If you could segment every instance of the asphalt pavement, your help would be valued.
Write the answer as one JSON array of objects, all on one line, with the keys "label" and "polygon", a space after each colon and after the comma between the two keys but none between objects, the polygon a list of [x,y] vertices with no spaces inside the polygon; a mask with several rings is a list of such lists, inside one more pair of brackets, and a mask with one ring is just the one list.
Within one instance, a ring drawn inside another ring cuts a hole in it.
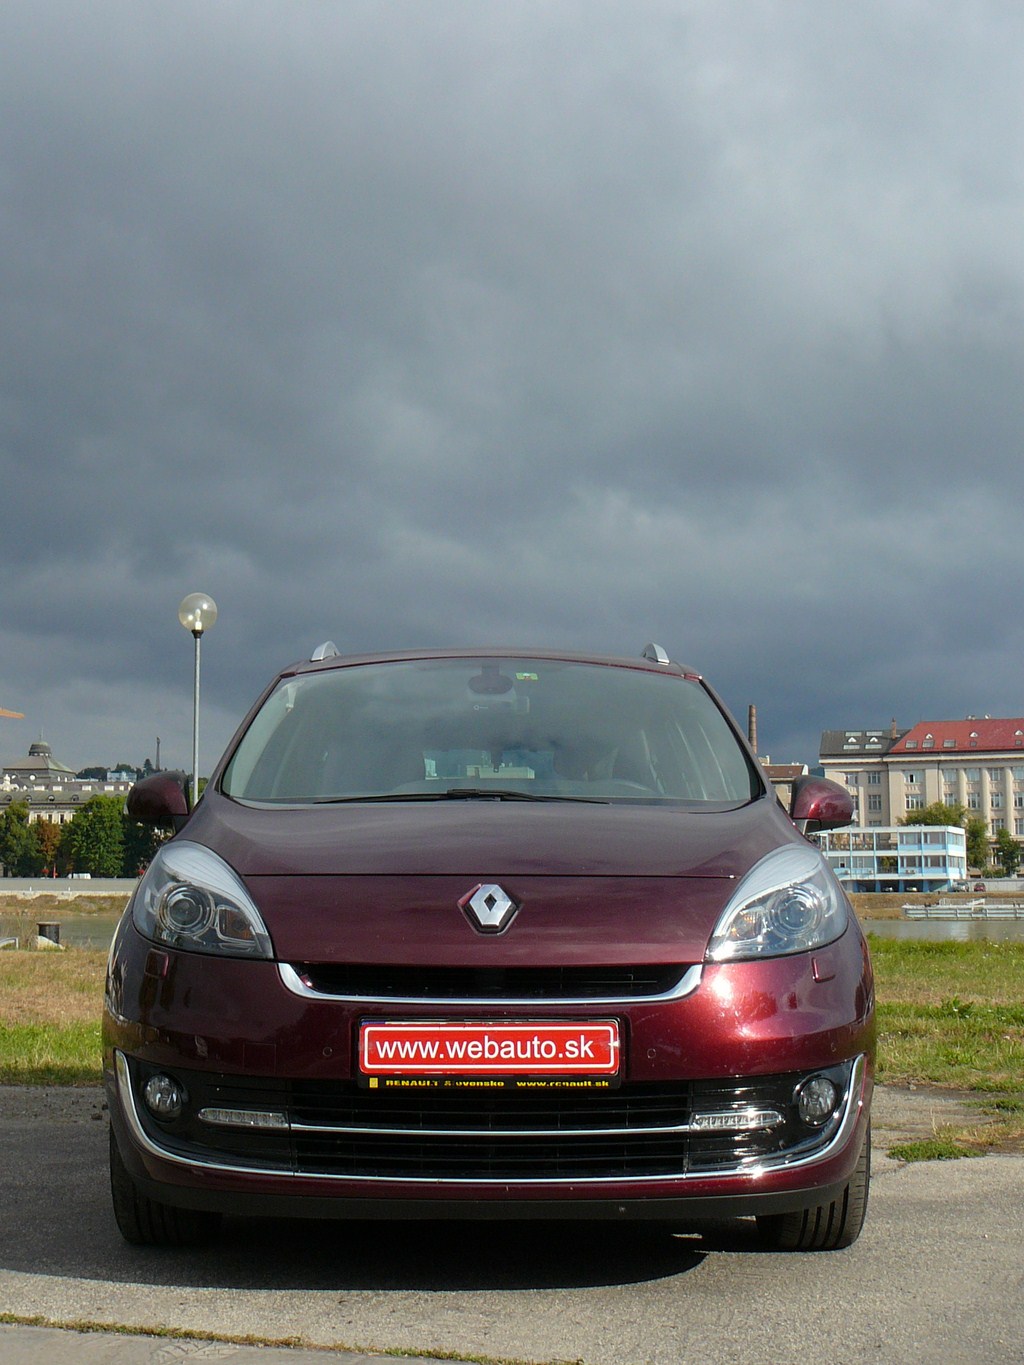
[{"label": "asphalt pavement", "polygon": [[[735,1222],[694,1234],[623,1225],[558,1225],[296,1223],[228,1220],[220,1243],[198,1252],[138,1249],[122,1243],[109,1212],[106,1171],[106,1120],[99,1091],[0,1089],[0,1315],[0,1361],[5,1365],[62,1365],[68,1362],[302,1362],[329,1359],[359,1365],[388,1352],[419,1362],[439,1356],[616,1365],[769,1365],[822,1360],[834,1365],[1013,1365],[1024,1360],[1024,1156],[903,1165],[876,1151],[868,1221],[859,1243],[844,1252],[788,1255],[760,1252],[751,1225]],[[938,1098],[922,1094],[897,1111],[883,1098],[876,1115],[876,1136],[932,1123]],[[140,1335],[75,1329],[127,1327]]]}]

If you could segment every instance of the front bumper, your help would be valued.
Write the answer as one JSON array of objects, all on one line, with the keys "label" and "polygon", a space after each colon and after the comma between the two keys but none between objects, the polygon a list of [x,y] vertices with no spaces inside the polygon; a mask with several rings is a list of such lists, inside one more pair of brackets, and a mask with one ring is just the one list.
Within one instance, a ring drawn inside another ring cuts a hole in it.
[{"label": "front bumper", "polygon": [[[159,1128],[138,1097],[148,1069],[141,1069],[117,1051],[110,1109],[119,1147],[138,1184],[153,1197],[178,1206],[237,1213],[343,1217],[642,1218],[690,1219],[731,1217],[780,1212],[836,1198],[848,1180],[867,1135],[871,1080],[865,1055],[832,1074],[846,1073],[846,1090],[834,1120],[817,1136],[761,1156],[750,1155],[751,1134],[697,1140],[683,1131],[648,1133],[642,1129],[613,1137],[604,1129],[585,1133],[467,1134],[453,1153],[452,1134],[401,1134],[401,1141],[428,1152],[435,1174],[382,1174],[381,1128],[355,1133],[352,1127],[302,1124],[285,1108],[287,1129],[271,1129],[261,1151],[247,1130],[220,1148],[177,1139]],[[437,1173],[459,1153],[473,1152],[473,1174]],[[512,1169],[517,1161],[534,1175],[481,1175],[484,1165]],[[635,1167],[627,1174],[583,1174],[587,1168],[608,1170],[627,1163],[631,1152]],[[762,1134],[764,1144],[782,1148],[782,1135]],[[773,1077],[773,1090],[791,1081]]]},{"label": "front bumper", "polygon": [[[275,1216],[427,1218],[660,1218],[682,1221],[783,1212],[836,1198],[850,1179],[866,1138],[873,1076],[873,1028],[870,969],[858,953],[835,947],[816,957],[695,969],[686,990],[621,1001],[513,1001],[356,999],[297,989],[290,973],[271,963],[225,962],[155,949],[126,925],[116,944],[105,1018],[105,1058],[112,1124],[125,1165],[141,1190],[158,1201],[183,1207]],[[361,1017],[437,1019],[442,1008],[449,1017],[620,1018],[626,1058],[619,1088],[505,1098],[375,1096],[359,1085],[354,1043]],[[823,1071],[835,1077],[842,1097],[829,1123],[812,1131],[793,1120],[793,1093],[802,1076]],[[182,1122],[157,1122],[141,1098],[146,1079],[160,1070],[178,1077],[190,1093],[190,1110]],[[775,1108],[783,1121],[700,1130],[695,1114],[769,1113]],[[253,1126],[231,1120],[232,1112],[265,1116]],[[214,1122],[198,1117],[202,1109],[223,1116]]]}]

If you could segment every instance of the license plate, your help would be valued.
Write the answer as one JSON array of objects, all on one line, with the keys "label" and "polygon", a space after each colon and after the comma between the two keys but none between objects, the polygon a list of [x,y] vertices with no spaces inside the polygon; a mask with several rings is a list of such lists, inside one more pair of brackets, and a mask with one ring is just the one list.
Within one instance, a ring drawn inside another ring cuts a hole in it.
[{"label": "license plate", "polygon": [[360,1032],[359,1067],[363,1076],[442,1077],[612,1077],[618,1074],[620,1063],[619,1021],[573,1022],[443,1022],[439,1023],[362,1021]]}]

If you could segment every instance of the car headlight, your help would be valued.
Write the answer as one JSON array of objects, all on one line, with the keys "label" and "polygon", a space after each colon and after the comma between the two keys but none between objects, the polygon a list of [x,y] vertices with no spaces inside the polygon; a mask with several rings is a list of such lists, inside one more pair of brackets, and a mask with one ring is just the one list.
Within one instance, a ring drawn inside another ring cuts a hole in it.
[{"label": "car headlight", "polygon": [[791,845],[776,850],[764,857],[746,874],[719,919],[709,943],[705,960],[718,962],[785,955],[807,951],[834,941],[846,930],[848,919],[847,899],[821,856],[808,845]]},{"label": "car headlight", "polygon": [[206,847],[189,841],[176,841],[158,850],[137,890],[132,912],[135,927],[146,937],[186,951],[265,959],[273,958],[272,942],[260,915],[239,877],[222,859]]}]

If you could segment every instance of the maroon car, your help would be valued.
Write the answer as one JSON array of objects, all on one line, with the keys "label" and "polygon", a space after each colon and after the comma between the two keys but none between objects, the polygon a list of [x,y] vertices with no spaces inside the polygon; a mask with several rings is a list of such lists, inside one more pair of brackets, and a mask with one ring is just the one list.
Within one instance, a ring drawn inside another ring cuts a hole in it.
[{"label": "maroon car", "polygon": [[277,677],[246,719],[191,812],[183,774],[160,773],[136,784],[127,806],[135,819],[175,829],[144,875],[114,937],[106,991],[104,1055],[111,1119],[111,1184],[117,1224],[129,1242],[179,1244],[209,1237],[222,1214],[350,1218],[651,1218],[688,1226],[710,1219],[754,1216],[768,1244],[788,1249],[843,1248],[858,1237],[867,1205],[874,1042],[873,984],[867,949],[845,895],[806,834],[851,820],[848,793],[822,778],[799,779],[787,814],[733,722],[702,678],[650,645],[637,660],[486,649],[341,658],[330,644]]}]

